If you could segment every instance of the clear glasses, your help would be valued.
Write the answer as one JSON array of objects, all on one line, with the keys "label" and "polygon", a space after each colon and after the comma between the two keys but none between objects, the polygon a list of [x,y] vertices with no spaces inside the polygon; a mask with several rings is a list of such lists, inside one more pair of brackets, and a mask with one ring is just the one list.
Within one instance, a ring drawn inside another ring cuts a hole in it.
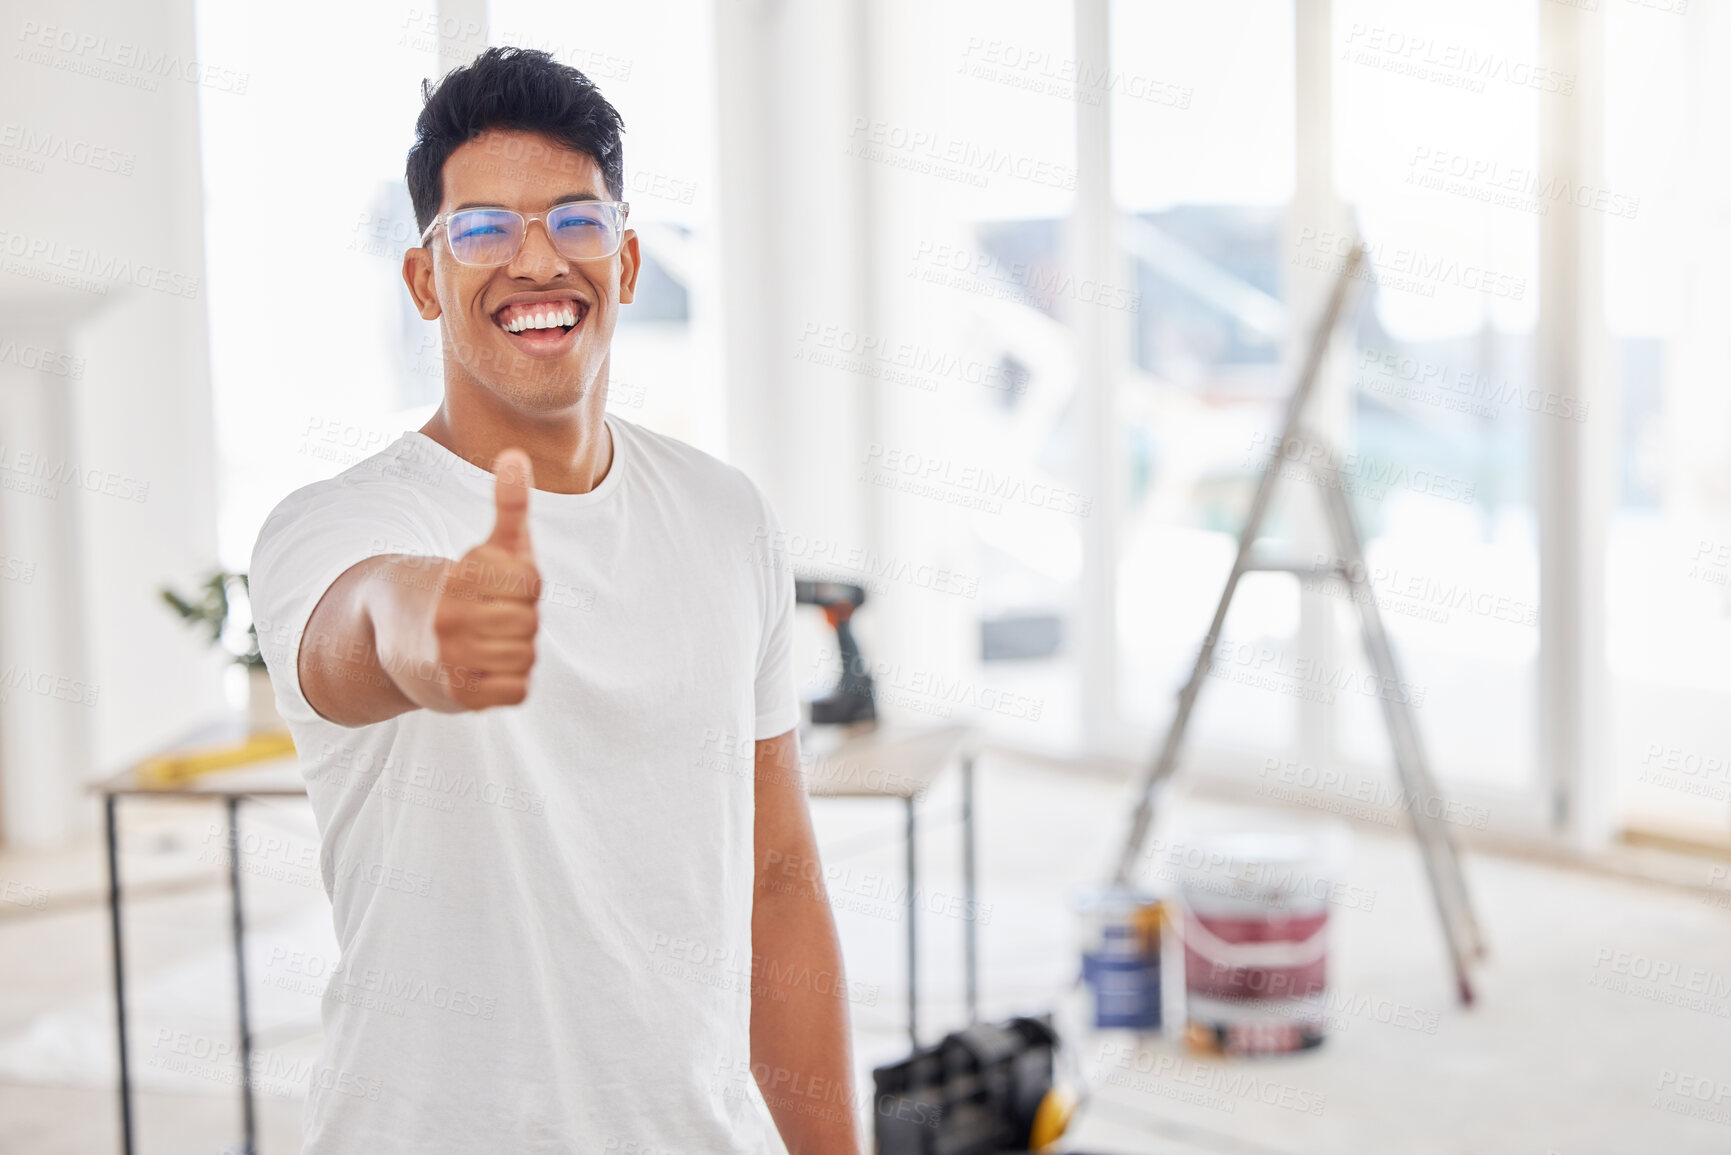
[{"label": "clear glasses", "polygon": [[613,256],[621,246],[629,205],[623,201],[579,201],[560,204],[544,213],[527,216],[504,208],[475,208],[437,215],[420,237],[422,245],[442,223],[452,255],[460,263],[473,266],[498,266],[510,262],[522,248],[529,222],[541,220],[556,251],[570,260],[588,260]]}]

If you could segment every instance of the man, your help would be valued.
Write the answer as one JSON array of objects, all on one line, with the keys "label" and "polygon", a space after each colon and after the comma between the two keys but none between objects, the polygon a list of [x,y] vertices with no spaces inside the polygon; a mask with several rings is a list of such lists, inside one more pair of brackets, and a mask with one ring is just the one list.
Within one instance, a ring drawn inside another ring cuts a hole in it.
[{"label": "man", "polygon": [[789,654],[793,592],[784,562],[763,550],[778,534],[774,513],[746,475],[686,445],[605,413],[611,336],[641,269],[638,239],[626,225],[619,115],[584,76],[543,53],[495,48],[428,89],[406,175],[423,242],[404,256],[403,275],[420,315],[441,325],[446,396],[428,424],[332,479],[297,490],[274,510],[261,531],[250,570],[256,617],[279,705],[291,728],[322,837],[321,866],[342,951],[324,998],[325,1051],[308,1090],[304,1150],[310,1154],[777,1151],[857,1153],[844,978],[798,768],[796,699]]}]

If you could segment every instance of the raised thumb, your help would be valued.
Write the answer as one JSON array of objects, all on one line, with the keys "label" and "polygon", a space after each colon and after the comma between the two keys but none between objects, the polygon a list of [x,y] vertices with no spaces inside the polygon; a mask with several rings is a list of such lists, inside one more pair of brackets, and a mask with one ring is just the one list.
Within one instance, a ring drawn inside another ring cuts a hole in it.
[{"label": "raised thumb", "polygon": [[502,450],[494,462],[496,519],[490,541],[511,553],[526,558],[532,555],[528,523],[529,494],[532,487],[532,467],[528,456],[522,449],[510,448]]}]

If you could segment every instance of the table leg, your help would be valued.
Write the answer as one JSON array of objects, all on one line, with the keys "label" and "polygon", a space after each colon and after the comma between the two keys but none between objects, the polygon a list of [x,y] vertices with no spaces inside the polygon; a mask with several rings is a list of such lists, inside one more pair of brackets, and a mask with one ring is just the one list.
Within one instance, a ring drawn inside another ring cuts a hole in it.
[{"label": "table leg", "polygon": [[122,1150],[125,1155],[133,1155],[133,1125],[131,1107],[122,933],[121,898],[117,844],[117,795],[108,793],[105,797],[105,826],[109,889],[110,922],[118,1050],[119,1088]]},{"label": "table leg", "polygon": [[244,933],[240,885],[240,859],[242,843],[238,826],[238,795],[226,798],[230,855],[230,878],[233,944],[234,948],[240,1049],[244,1144],[241,1155],[256,1155],[254,1100],[251,1077],[252,1037],[249,1020],[244,952]]},{"label": "table leg", "polygon": [[918,1051],[917,1008],[917,950],[916,927],[917,903],[915,890],[917,881],[915,801],[912,795],[905,797],[906,815],[906,855],[907,893],[906,917],[908,921],[907,938],[908,964],[908,1024],[910,1043],[913,1050]]},{"label": "table leg", "polygon": [[970,1025],[978,1022],[978,977],[976,877],[976,847],[974,817],[974,756],[970,751],[962,758],[962,812],[966,988],[968,1021]]}]

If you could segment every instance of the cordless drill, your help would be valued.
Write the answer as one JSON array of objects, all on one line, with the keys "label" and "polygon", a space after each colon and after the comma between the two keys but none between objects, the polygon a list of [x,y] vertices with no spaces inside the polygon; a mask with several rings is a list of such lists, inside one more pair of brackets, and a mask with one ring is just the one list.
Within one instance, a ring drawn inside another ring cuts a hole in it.
[{"label": "cordless drill", "polygon": [[875,720],[873,682],[850,626],[851,615],[866,599],[866,590],[860,586],[829,581],[795,580],[796,603],[820,606],[829,624],[836,632],[842,669],[839,681],[830,693],[811,702],[811,721],[815,724],[845,724]]}]

